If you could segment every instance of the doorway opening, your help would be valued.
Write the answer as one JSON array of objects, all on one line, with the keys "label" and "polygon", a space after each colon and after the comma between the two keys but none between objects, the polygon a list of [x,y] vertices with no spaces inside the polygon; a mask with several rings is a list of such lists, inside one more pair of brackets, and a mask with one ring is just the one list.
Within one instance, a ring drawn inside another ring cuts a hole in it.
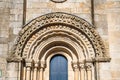
[{"label": "doorway opening", "polygon": [[50,61],[50,80],[68,80],[68,62],[66,58],[62,55],[56,55],[52,57]]}]

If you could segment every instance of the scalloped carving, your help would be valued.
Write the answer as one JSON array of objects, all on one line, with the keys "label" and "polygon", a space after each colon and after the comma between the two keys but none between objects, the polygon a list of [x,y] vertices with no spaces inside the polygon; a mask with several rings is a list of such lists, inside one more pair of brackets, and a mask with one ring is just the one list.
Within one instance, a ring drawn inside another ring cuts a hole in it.
[{"label": "scalloped carving", "polygon": [[[73,15],[65,13],[60,12],[56,12],[54,13],[50,13],[36,18],[29,23],[25,25],[23,29],[20,32],[18,37],[15,42],[16,42],[11,54],[15,54],[19,56],[19,55],[23,54],[23,51],[26,45],[26,44],[31,37],[34,36],[34,37],[39,35],[35,34],[39,31],[43,32],[47,30],[48,29],[43,27],[47,26],[56,25],[61,25],[65,26],[65,25],[69,26],[70,31],[73,33],[82,34],[80,33],[84,34],[83,39],[84,37],[89,40],[89,41],[85,43],[89,43],[91,44],[94,51],[95,57],[95,58],[99,59],[97,58],[106,58],[108,57],[109,59],[108,53],[107,53],[103,42],[99,35],[95,30],[93,26],[88,23],[88,22],[83,19]],[[65,27],[64,27],[64,29],[69,29]],[[57,28],[59,28],[58,26]],[[30,43],[32,43],[31,41]]]}]

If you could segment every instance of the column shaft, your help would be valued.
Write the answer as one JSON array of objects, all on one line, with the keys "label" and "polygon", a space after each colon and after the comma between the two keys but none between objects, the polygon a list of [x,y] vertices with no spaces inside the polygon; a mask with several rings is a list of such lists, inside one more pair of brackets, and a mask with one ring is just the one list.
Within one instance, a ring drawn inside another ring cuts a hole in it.
[{"label": "column shaft", "polygon": [[41,61],[40,64],[40,71],[39,72],[40,78],[38,79],[43,80],[44,80],[44,69],[46,65],[45,66],[45,61]]},{"label": "column shaft", "polygon": [[74,80],[79,80],[79,69],[77,68],[75,69],[74,70]]},{"label": "column shaft", "polygon": [[40,80],[44,80],[43,77],[44,73],[43,75],[43,68],[41,68],[40,71]]},{"label": "column shaft", "polygon": [[26,80],[26,67],[23,67],[23,80]]},{"label": "column shaft", "polygon": [[80,64],[79,62],[80,72],[80,80],[85,80],[85,67],[83,62],[81,62]]},{"label": "column shaft", "polygon": [[92,80],[92,63],[88,63],[86,64],[87,76],[87,80]]},{"label": "column shaft", "polygon": [[34,80],[37,80],[37,67],[35,67],[34,70]]},{"label": "column shaft", "polygon": [[77,60],[76,62],[72,62],[72,64],[74,72],[74,80],[79,80],[79,68]]},{"label": "column shaft", "polygon": [[92,80],[92,71],[90,70],[87,71],[87,76],[88,80]]},{"label": "column shaft", "polygon": [[85,80],[85,71],[86,70],[82,69],[80,71],[80,77],[81,75],[80,80]]},{"label": "column shaft", "polygon": [[20,78],[21,72],[21,62],[19,62],[18,65],[19,66],[18,71],[19,71],[18,76],[18,80],[21,80],[21,76]]},{"label": "column shaft", "polygon": [[31,78],[31,74],[30,71],[31,73],[30,69],[31,71],[30,67],[27,67],[26,76],[26,80],[30,80]]}]

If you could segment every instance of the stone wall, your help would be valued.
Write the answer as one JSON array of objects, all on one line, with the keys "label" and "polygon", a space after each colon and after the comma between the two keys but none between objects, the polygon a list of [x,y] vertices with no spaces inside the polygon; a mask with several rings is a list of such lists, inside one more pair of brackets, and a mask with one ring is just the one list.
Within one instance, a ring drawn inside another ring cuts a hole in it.
[{"label": "stone wall", "polygon": [[112,80],[120,80],[120,74],[119,76],[120,71],[119,67],[120,69],[120,1],[118,0],[109,0],[111,1],[108,0],[107,3],[107,4],[111,4],[107,6],[107,14],[108,26],[109,38],[109,42],[110,48],[109,46],[110,50],[110,55],[112,59],[110,64],[110,68],[111,76]]},{"label": "stone wall", "polygon": [[9,26],[9,21],[10,9],[9,9],[11,5],[10,2],[4,0],[0,0],[0,70],[2,74],[0,78],[0,80],[5,80],[6,74],[6,64],[7,64],[5,59],[7,55],[8,51],[8,47],[9,47],[8,43],[9,39],[9,29],[8,24]]},{"label": "stone wall", "polygon": [[85,19],[89,22],[91,23],[91,7],[90,0],[67,0],[66,2],[62,3],[55,3],[49,0],[28,0],[27,2],[27,6],[26,21],[28,22],[36,17],[41,16],[41,15],[53,12],[64,12],[73,14]]},{"label": "stone wall", "polygon": [[[94,14],[95,18],[95,25],[96,29],[101,36],[105,44],[106,49],[108,50],[108,55],[109,53],[109,42],[108,27],[107,14],[106,9],[107,1],[105,0],[94,0],[94,10],[95,14],[94,12],[95,16]],[[98,77],[98,80],[111,80],[110,67],[110,63],[109,62],[107,63],[99,63],[98,66],[98,74],[100,74],[96,77]]]},{"label": "stone wall", "polygon": [[[119,80],[120,78],[119,74],[120,72],[119,67],[120,69],[120,53],[119,55],[120,51],[120,47],[119,49],[120,41],[120,37],[119,39],[120,35],[119,36],[120,28],[120,14],[119,16],[120,12],[120,1],[118,0],[101,0],[97,1],[99,0],[96,1],[97,5],[96,3],[97,6],[95,10],[95,18],[95,20],[97,16],[96,15],[97,14],[99,14],[99,19],[98,23],[96,22],[97,23],[96,26],[98,31],[101,36],[105,41],[106,45],[107,44],[106,46],[110,49],[108,49],[109,51],[109,53],[111,58],[111,62],[109,63],[103,63],[99,64],[99,69],[100,77],[99,75],[100,80]],[[107,45],[109,44],[109,46],[107,46]],[[99,25],[100,24],[102,25]]]},{"label": "stone wall", "polygon": [[7,54],[11,52],[10,51],[14,43],[15,37],[19,34],[17,33],[21,30],[22,24],[23,8],[23,1],[21,0],[0,0],[0,71],[2,71],[2,75],[0,76],[0,80],[4,80],[8,79],[9,73],[8,75],[8,70],[6,70],[8,66],[7,62],[6,61],[6,57],[9,55]]}]

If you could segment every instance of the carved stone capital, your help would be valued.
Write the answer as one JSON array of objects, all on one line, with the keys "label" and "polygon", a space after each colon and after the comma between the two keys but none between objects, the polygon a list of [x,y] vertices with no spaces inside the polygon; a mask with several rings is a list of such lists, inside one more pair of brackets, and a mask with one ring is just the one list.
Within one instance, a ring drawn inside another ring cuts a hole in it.
[{"label": "carved stone capital", "polygon": [[86,70],[91,70],[92,68],[92,63],[87,63],[85,64]]},{"label": "carved stone capital", "polygon": [[45,68],[46,66],[46,62],[45,61],[41,61],[40,64],[40,68]]},{"label": "carved stone capital", "polygon": [[74,71],[79,70],[78,62],[72,62],[72,66]]},{"label": "carved stone capital", "polygon": [[84,63],[79,63],[79,68],[81,69],[85,69],[85,67]]},{"label": "carved stone capital", "polygon": [[39,61],[34,61],[34,67],[37,68],[39,67]]},{"label": "carved stone capital", "polygon": [[32,67],[33,60],[31,59],[25,59],[26,67]]}]

